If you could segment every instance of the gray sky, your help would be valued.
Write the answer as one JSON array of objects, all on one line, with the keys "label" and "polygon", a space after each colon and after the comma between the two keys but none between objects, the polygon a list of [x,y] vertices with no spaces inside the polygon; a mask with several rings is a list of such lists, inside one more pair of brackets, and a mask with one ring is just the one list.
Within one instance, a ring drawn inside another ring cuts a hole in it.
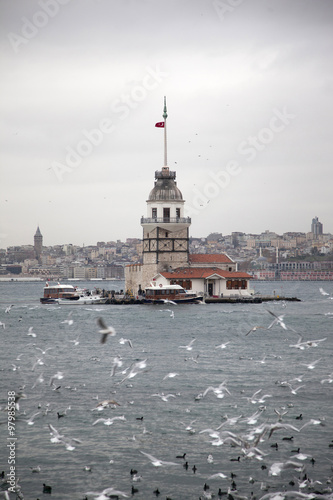
[{"label": "gray sky", "polygon": [[201,237],[213,232],[229,234],[233,231],[259,233],[267,229],[281,234],[288,231],[310,231],[311,218],[318,216],[326,232],[333,232],[332,203],[333,1],[327,0],[0,0],[1,52],[1,102],[0,126],[1,148],[0,247],[31,243],[38,224],[46,245],[70,243],[79,245],[142,236],[140,217],[146,214],[146,201],[154,183],[154,172],[163,166],[163,129],[155,128],[155,122],[162,121],[163,99],[167,95],[168,166],[177,172],[177,183],[186,201],[187,214],[192,217],[191,236]]}]

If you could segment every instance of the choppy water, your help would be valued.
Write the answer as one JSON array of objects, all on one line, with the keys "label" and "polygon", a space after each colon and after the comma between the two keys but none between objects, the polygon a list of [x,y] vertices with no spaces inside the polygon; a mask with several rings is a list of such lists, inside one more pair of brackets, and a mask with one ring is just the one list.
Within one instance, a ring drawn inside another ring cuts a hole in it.
[{"label": "choppy water", "polygon": [[[265,293],[300,297],[302,302],[250,304],[222,304],[163,306],[144,305],[78,306],[48,306],[39,304],[43,283],[1,283],[0,319],[6,326],[1,332],[0,366],[1,370],[1,471],[9,473],[9,457],[6,403],[8,391],[23,391],[25,395],[16,414],[15,471],[25,499],[50,498],[62,500],[96,499],[104,489],[113,487],[138,500],[156,498],[156,489],[161,499],[194,500],[229,491],[233,472],[238,495],[251,498],[251,492],[258,499],[272,492],[299,489],[298,479],[306,474],[312,481],[321,481],[313,487],[322,493],[331,487],[333,458],[332,405],[333,301],[319,293],[320,285],[332,294],[333,283],[255,283],[255,290]],[[254,442],[252,431],[261,425],[277,423],[278,417],[276,410],[283,414],[282,423],[299,428],[312,420],[317,421],[299,431],[288,428],[265,433],[256,446],[262,453],[261,460],[248,454]],[[290,460],[298,450],[308,458],[295,460],[304,466],[302,473],[290,467],[274,477],[269,471],[273,463]],[[220,443],[204,429],[217,429],[224,421],[221,431],[230,431],[243,440],[243,444]],[[63,443],[51,443],[49,423],[62,435],[80,440],[73,450],[67,450]],[[99,316],[115,328],[117,335],[101,344],[96,321]],[[254,325],[267,327],[274,318],[266,310],[285,315],[285,324],[299,333],[274,325],[270,330],[260,329],[245,336]],[[300,349],[289,346],[297,343],[300,334],[305,340],[326,339],[315,346]],[[177,465],[155,467],[141,451]],[[98,400],[116,400],[120,406],[95,411]],[[210,386],[216,388],[224,381],[229,393],[224,390],[220,399],[211,390],[202,398],[204,391]],[[126,379],[132,364],[145,360],[145,365],[134,377]],[[93,424],[99,418],[111,418],[122,415],[127,420],[114,420],[113,425]],[[123,361],[114,376],[110,376],[116,355]],[[245,419],[261,409],[257,423],[250,424]],[[49,382],[58,371],[64,378],[54,380],[57,390]],[[52,496],[43,492],[43,483],[52,486]],[[294,394],[282,381],[289,381],[292,388],[302,387]],[[129,472],[135,468],[141,480],[135,481]],[[121,338],[130,339],[134,347],[118,342]],[[171,395],[166,402],[153,394]],[[311,493],[310,485],[303,485],[302,493]],[[221,471],[227,478],[209,478]],[[251,395],[260,390],[256,402],[251,402]],[[194,339],[191,350],[181,348]],[[235,424],[225,420],[241,416]],[[40,466],[40,472],[34,474],[30,468]],[[32,426],[26,421],[36,413]],[[9,313],[4,311],[8,304],[14,304]],[[27,335],[30,326],[37,337]],[[306,366],[319,359],[312,370]],[[164,378],[170,372],[178,374],[174,377]],[[109,286],[123,288],[123,282]],[[186,460],[175,457],[186,453]],[[57,412],[67,415],[58,419]],[[74,324],[64,323],[69,318]],[[266,394],[263,402],[257,401]],[[302,420],[295,419],[302,413]]]}]

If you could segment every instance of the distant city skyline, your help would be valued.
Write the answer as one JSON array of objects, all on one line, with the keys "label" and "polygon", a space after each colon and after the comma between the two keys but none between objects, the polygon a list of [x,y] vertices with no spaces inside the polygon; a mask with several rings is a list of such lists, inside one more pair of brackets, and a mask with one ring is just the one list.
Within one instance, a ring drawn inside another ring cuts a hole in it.
[{"label": "distant city skyline", "polygon": [[[19,246],[30,245],[36,247],[41,245],[45,247],[52,246],[73,245],[82,247],[85,246],[94,246],[101,242],[107,243],[120,241],[124,243],[128,239],[135,239],[142,240],[142,236],[134,236],[128,235],[123,239],[117,238],[105,240],[101,239],[97,239],[95,242],[85,243],[74,243],[70,241],[53,243],[53,244],[44,243],[44,234],[39,225],[35,229],[34,235],[31,236],[31,241],[19,244],[8,246]],[[324,225],[316,215],[310,223],[310,230],[306,231],[284,231],[283,233],[279,233],[271,229],[267,228],[258,233],[241,231],[233,231],[229,233],[224,233],[221,231],[211,231],[206,234],[198,236],[190,234],[190,238],[196,239],[207,238],[211,234],[222,234],[222,236],[229,236],[238,232],[250,235],[257,235],[264,234],[267,230],[271,233],[275,233],[279,236],[291,232],[306,234],[312,232],[315,236],[332,233],[323,231]]]},{"label": "distant city skyline", "polygon": [[29,0],[2,1],[0,11],[2,77],[0,87],[3,98],[1,102],[0,141],[1,184],[0,193],[0,248],[31,243],[36,227],[40,226],[46,245],[66,244],[85,245],[143,236],[139,218],[146,215],[146,201],[154,183],[154,172],[164,166],[163,131],[154,125],[163,119],[163,98],[167,97],[168,167],[176,171],[177,183],[185,201],[186,216],[191,216],[190,237],[201,237],[215,231],[230,235],[233,231],[257,234],[269,229],[279,234],[296,231],[309,232],[312,218],[318,215],[326,233],[333,233],[332,160],[333,69],[331,59],[333,48],[332,20],[333,4],[332,0],[254,0],[250,2],[226,0],[222,2],[199,0],[141,0],[122,2],[103,0]]}]

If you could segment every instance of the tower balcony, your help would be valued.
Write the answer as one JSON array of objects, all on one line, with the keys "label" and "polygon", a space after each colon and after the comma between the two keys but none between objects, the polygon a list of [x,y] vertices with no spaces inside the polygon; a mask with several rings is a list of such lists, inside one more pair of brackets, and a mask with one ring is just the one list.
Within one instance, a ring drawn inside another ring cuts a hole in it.
[{"label": "tower balcony", "polygon": [[174,171],[170,171],[168,167],[164,167],[161,171],[155,171],[155,179],[164,179],[166,178],[171,179],[175,179],[176,177],[176,172]]},{"label": "tower balcony", "polygon": [[149,218],[141,217],[141,225],[144,224],[166,224],[164,223],[171,224],[181,224],[190,225],[191,223],[191,218],[189,217],[159,217]]}]

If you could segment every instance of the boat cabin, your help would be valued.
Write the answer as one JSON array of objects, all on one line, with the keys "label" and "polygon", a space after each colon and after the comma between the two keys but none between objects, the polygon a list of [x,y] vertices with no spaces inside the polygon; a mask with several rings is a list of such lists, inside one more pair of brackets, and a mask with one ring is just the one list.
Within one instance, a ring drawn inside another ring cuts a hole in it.
[{"label": "boat cabin", "polygon": [[71,285],[61,285],[61,284],[50,286],[47,283],[44,288],[44,292],[43,299],[50,299],[67,298],[71,298],[78,295],[76,289],[76,288]]},{"label": "boat cabin", "polygon": [[145,293],[146,299],[159,300],[167,299],[170,300],[179,299],[186,296],[187,294],[183,287],[179,285],[174,285],[164,286],[161,284],[158,286],[150,286],[145,289]]}]

